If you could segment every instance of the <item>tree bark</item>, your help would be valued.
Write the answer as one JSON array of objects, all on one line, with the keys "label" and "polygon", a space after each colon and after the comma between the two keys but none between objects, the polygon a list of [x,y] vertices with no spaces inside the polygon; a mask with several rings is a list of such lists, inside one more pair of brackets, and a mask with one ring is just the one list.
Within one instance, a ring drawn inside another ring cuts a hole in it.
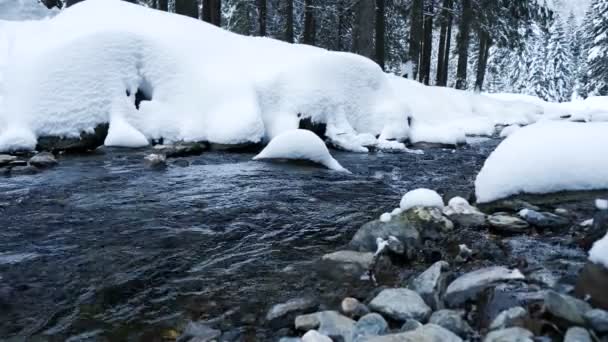
[{"label": "tree bark", "polygon": [[384,71],[385,67],[385,28],[386,30],[385,21],[385,0],[376,0],[376,27],[375,34],[376,32],[375,47],[375,59],[378,64]]},{"label": "tree bark", "polygon": [[427,6],[424,21],[424,31],[422,49],[422,56],[420,66],[420,82],[424,83],[425,85],[429,85],[430,81],[430,73],[432,54],[432,49],[433,21],[433,13],[434,9],[433,2],[429,2],[431,3]]},{"label": "tree bark", "polygon": [[294,0],[285,0],[286,4],[286,9],[285,7],[286,15],[286,24],[285,37],[285,41],[292,43],[294,42]]},{"label": "tree bark", "polygon": [[168,11],[168,0],[158,0],[158,9],[162,11]]},{"label": "tree bark", "polygon": [[458,53],[458,60],[456,86],[457,89],[467,89],[467,74],[468,52],[470,37],[470,32],[473,16],[471,0],[462,0],[462,17],[459,25],[458,46],[457,45]]},{"label": "tree bark", "polygon": [[447,86],[447,76],[451,38],[451,28],[452,18],[451,9],[453,0],[443,0],[443,7],[441,17],[441,24],[439,44],[438,59],[436,81],[437,86]]},{"label": "tree bark", "polygon": [[491,45],[491,39],[488,33],[482,30],[479,34],[479,52],[477,70],[476,79],[475,90],[479,92],[483,90],[483,85],[487,68],[487,63],[489,55],[489,49]]},{"label": "tree bark", "polygon": [[175,0],[175,11],[176,13],[198,19],[199,18],[199,14],[198,3],[196,0]]},{"label": "tree bark", "polygon": [[315,38],[316,32],[314,14],[314,7],[313,0],[304,0],[304,27],[303,42],[304,44],[313,45],[315,44]]},{"label": "tree bark", "polygon": [[221,0],[203,0],[202,16],[202,20],[217,26],[221,26]]},{"label": "tree bark", "polygon": [[356,0],[355,9],[355,21],[353,25],[353,39],[352,52],[362,55],[371,59],[374,59],[374,45],[373,41],[374,37],[374,21],[369,19],[374,18],[375,7],[374,0]]},{"label": "tree bark", "polygon": [[267,34],[267,0],[257,0],[258,14],[258,24],[259,30],[258,32],[259,36],[266,36]]},{"label": "tree bark", "polygon": [[423,37],[423,0],[413,0],[411,10],[409,48],[409,59],[412,64],[412,78],[417,80],[420,62],[421,52],[421,45]]}]

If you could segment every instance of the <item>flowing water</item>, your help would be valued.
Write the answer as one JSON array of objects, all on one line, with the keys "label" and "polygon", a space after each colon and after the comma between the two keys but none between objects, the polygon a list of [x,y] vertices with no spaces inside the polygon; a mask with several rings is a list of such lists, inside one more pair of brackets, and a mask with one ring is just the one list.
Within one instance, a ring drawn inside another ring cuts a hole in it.
[{"label": "flowing water", "polygon": [[271,304],[287,300],[311,288],[314,280],[305,264],[345,244],[362,224],[397,206],[401,195],[410,188],[428,187],[450,195],[472,193],[474,176],[491,150],[496,146],[496,141],[481,141],[454,151],[449,149],[428,149],[424,155],[406,154],[358,154],[334,152],[334,156],[354,174],[346,174],[300,165],[254,162],[251,154],[211,152],[188,159],[190,166],[183,167],[173,164],[161,172],[145,169],[142,162],[145,151],[110,149],[93,155],[61,157],[59,167],[31,176],[0,178],[0,337],[22,340],[54,340],[156,340],[161,328],[171,327],[189,318],[202,319],[225,318],[233,322],[259,321]]}]

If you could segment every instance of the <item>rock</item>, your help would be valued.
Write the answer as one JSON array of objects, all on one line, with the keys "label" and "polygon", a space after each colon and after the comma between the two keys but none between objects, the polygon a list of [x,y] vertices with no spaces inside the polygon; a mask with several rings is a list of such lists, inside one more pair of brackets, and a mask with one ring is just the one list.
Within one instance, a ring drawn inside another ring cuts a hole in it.
[{"label": "rock", "polygon": [[435,324],[427,324],[417,329],[402,333],[380,336],[366,340],[368,342],[462,342],[462,339],[448,330]]},{"label": "rock", "polygon": [[44,168],[49,168],[54,166],[58,164],[58,162],[53,154],[48,152],[42,152],[35,155],[31,158],[28,160],[29,165],[39,168],[43,169]]},{"label": "rock", "polygon": [[109,129],[109,124],[105,123],[96,126],[93,132],[81,132],[80,137],[72,137],[44,136],[38,137],[36,150],[41,151],[57,152],[61,151],[73,153],[76,153],[92,151],[103,145]]},{"label": "rock", "polygon": [[8,165],[13,162],[17,160],[17,157],[9,155],[4,154],[0,154],[0,167],[2,167]]},{"label": "rock", "polygon": [[41,170],[33,166],[28,165],[26,166],[20,166],[8,168],[5,172],[6,175],[14,176],[27,175],[32,175],[37,173]]},{"label": "rock", "polygon": [[410,331],[415,330],[423,326],[423,324],[418,321],[414,319],[409,319],[405,321],[405,323],[401,326],[400,331],[402,332],[406,332]]},{"label": "rock", "polygon": [[404,215],[393,216],[391,221],[384,223],[378,220],[373,221],[365,224],[359,229],[352,239],[349,245],[351,249],[364,252],[375,252],[377,248],[377,239],[380,238],[387,241],[392,236],[398,240],[404,247],[404,255],[409,259],[413,258],[419,245],[420,235],[418,231]]},{"label": "rock", "polygon": [[542,307],[544,300],[544,291],[540,291],[536,286],[528,286],[526,283],[521,282],[517,283],[502,283],[492,287],[488,288],[479,294],[475,303],[478,313],[476,320],[476,325],[481,328],[488,328],[492,323],[502,312],[518,306],[526,308],[531,307],[537,308]]},{"label": "rock", "polygon": [[501,312],[492,322],[489,327],[489,330],[496,330],[514,327],[517,326],[522,326],[525,320],[528,316],[527,310],[520,306],[518,306],[506,310]]},{"label": "rock", "polygon": [[524,275],[517,269],[511,270],[501,266],[493,266],[467,273],[454,280],[448,287],[444,296],[444,300],[448,307],[456,307],[470,299],[474,298],[482,291],[486,288],[491,286],[498,282],[513,280],[521,280],[525,279]]},{"label": "rock", "polygon": [[570,223],[568,219],[549,212],[541,212],[529,209],[523,209],[519,212],[519,216],[531,225],[535,226],[539,228],[548,229],[556,229],[563,228],[567,227]]},{"label": "rock", "polygon": [[495,214],[488,217],[488,224],[496,230],[500,232],[509,233],[522,233],[527,231],[530,225],[525,221],[516,217],[510,216],[503,213],[498,213],[500,214]]},{"label": "rock", "polygon": [[608,289],[608,270],[601,265],[588,261],[579,275],[577,280],[575,292],[578,297],[583,298],[589,298],[589,302],[595,307],[605,310],[608,310],[608,297],[606,294],[606,289]]},{"label": "rock", "polygon": [[439,261],[435,263],[425,271],[416,277],[410,284],[409,288],[419,294],[430,307],[435,310],[442,308],[443,304],[440,299],[441,294],[445,289],[446,275],[444,272],[449,269],[449,264],[444,261]]},{"label": "rock", "polygon": [[442,214],[442,209],[433,207],[414,207],[414,208],[407,210],[404,214],[415,228],[417,229],[423,239],[427,239],[436,240],[441,238],[444,234],[453,230],[454,224]]},{"label": "rock", "polygon": [[487,335],[483,341],[486,342],[534,342],[533,337],[534,337],[533,333],[528,330],[522,328],[516,327],[511,328],[503,329],[493,331],[487,334]]},{"label": "rock", "polygon": [[572,327],[567,330],[567,331],[565,336],[563,342],[593,342],[589,333],[586,329],[579,327]]},{"label": "rock", "polygon": [[502,211],[511,212],[518,212],[523,209],[540,210],[540,208],[523,200],[519,199],[508,199],[504,200],[499,200],[494,202],[478,204],[479,209],[484,212],[489,213],[494,213]]},{"label": "rock", "polygon": [[371,301],[369,305],[372,310],[383,314],[392,319],[399,321],[405,321],[408,319],[415,319],[421,321],[426,321],[431,313],[431,309],[417,293],[411,290],[403,288],[397,288],[395,289],[386,289],[382,291]]},{"label": "rock", "polygon": [[144,163],[146,167],[151,168],[164,168],[166,165],[166,158],[164,155],[160,154],[150,154],[144,157]]},{"label": "rock", "polygon": [[448,202],[448,206],[444,208],[443,213],[453,221],[457,227],[464,228],[479,228],[485,226],[487,222],[486,215],[473,206],[471,206],[467,200],[461,197],[454,197]]},{"label": "rock", "polygon": [[282,327],[286,327],[292,324],[296,316],[313,312],[318,308],[318,302],[311,298],[295,298],[283,303],[274,305],[268,312],[266,316],[266,320],[273,328]]},{"label": "rock", "polygon": [[351,338],[355,324],[355,321],[342,315],[335,311],[323,311],[315,313],[296,317],[295,322],[295,328],[298,330],[305,331],[314,329],[318,329],[318,332],[331,338],[338,341],[347,341]]},{"label": "rock", "polygon": [[278,342],[302,342],[302,339],[298,337],[281,337]]},{"label": "rock", "polygon": [[332,339],[327,336],[322,334],[315,330],[311,330],[304,334],[301,341],[306,342],[332,342]]},{"label": "rock", "polygon": [[342,301],[341,306],[342,313],[349,317],[354,318],[358,318],[363,316],[369,313],[369,310],[366,305],[365,305],[356,299],[351,297],[347,297]]},{"label": "rock", "polygon": [[207,148],[206,144],[197,142],[189,143],[182,142],[172,145],[157,145],[153,148],[163,154],[168,158],[175,158],[191,156],[199,155],[203,153]]},{"label": "rock", "polygon": [[588,311],[584,314],[584,318],[588,325],[595,331],[602,334],[608,333],[608,311],[603,310],[599,309],[595,309]]},{"label": "rock", "polygon": [[545,268],[540,269],[536,270],[531,273],[527,275],[527,279],[531,282],[541,284],[549,288],[552,288],[556,286],[559,280],[559,276],[555,274],[551,271]]},{"label": "rock", "polygon": [[348,250],[344,251],[339,251],[328,254],[322,255],[322,260],[335,262],[342,263],[346,263],[355,264],[361,266],[361,268],[365,270],[369,269],[373,261],[374,254],[370,252],[363,252],[351,251]]},{"label": "rock", "polygon": [[405,246],[397,239],[391,236],[390,238],[389,236],[387,248],[392,252],[398,255],[403,255],[405,252]]},{"label": "rock", "polygon": [[584,325],[585,321],[584,314],[592,309],[590,305],[586,302],[576,298],[563,294],[558,293],[554,291],[547,291],[544,296],[546,309],[554,316],[564,320],[569,323],[579,325]]},{"label": "rock", "polygon": [[587,251],[591,248],[594,243],[605,236],[608,230],[608,211],[604,210],[601,210],[596,212],[593,219],[589,222],[591,227],[586,230],[582,238],[577,241],[580,247]]},{"label": "rock", "polygon": [[190,321],[186,326],[181,336],[177,340],[177,342],[186,342],[190,341],[195,342],[203,342],[212,341],[216,339],[221,336],[221,331],[211,328],[204,324],[198,322],[194,322]]},{"label": "rock", "polygon": [[382,335],[386,334],[389,330],[388,324],[384,318],[380,315],[376,313],[371,313],[362,317],[355,325],[353,332],[352,338],[352,342],[361,342],[366,341],[369,337]]},{"label": "rock", "polygon": [[464,312],[453,310],[444,309],[435,312],[430,316],[429,323],[438,325],[450,331],[463,338],[472,333],[473,331],[469,325],[463,318]]}]

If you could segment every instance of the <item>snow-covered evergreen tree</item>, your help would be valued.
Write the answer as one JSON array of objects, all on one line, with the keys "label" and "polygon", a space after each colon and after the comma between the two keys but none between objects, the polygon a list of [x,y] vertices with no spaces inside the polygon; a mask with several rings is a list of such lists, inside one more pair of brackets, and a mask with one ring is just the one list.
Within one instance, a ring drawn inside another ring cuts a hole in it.
[{"label": "snow-covered evergreen tree", "polygon": [[548,87],[547,91],[549,100],[559,102],[570,101],[572,94],[572,57],[570,45],[561,18],[557,15],[549,31],[549,42],[547,51],[546,79]]},{"label": "snow-covered evergreen tree", "polygon": [[533,47],[533,54],[531,57],[531,62],[528,69],[524,93],[538,97],[544,100],[549,100],[548,88],[548,84],[546,76],[547,63],[546,34],[543,30],[540,30],[529,40],[528,45]]},{"label": "snow-covered evergreen tree", "polygon": [[590,36],[592,40],[591,46],[588,53],[587,62],[588,63],[587,76],[588,80],[585,86],[586,93],[590,96],[603,96],[608,95],[608,0],[594,0],[592,4],[592,19],[590,27]]}]

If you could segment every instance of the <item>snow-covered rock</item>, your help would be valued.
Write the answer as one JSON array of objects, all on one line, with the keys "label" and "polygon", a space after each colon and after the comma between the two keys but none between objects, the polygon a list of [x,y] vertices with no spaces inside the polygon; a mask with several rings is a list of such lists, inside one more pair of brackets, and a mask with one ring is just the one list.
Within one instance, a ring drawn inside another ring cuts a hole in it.
[{"label": "snow-covered rock", "polygon": [[605,148],[608,144],[608,123],[543,122],[523,128],[507,138],[495,150],[486,161],[475,182],[477,201],[483,203],[522,193],[547,193],[568,190],[591,190],[608,188],[608,158],[603,158]]},{"label": "snow-covered rock", "polygon": [[400,208],[404,211],[414,207],[432,207],[436,208],[443,209],[444,205],[443,199],[441,197],[438,193],[432,190],[423,188],[419,188],[408,192],[402,197],[400,204]]},{"label": "snow-covered rock", "polygon": [[608,268],[608,233],[606,236],[599,240],[594,243],[593,246],[589,252],[589,260],[597,264],[603,265],[604,267]]},{"label": "snow-covered rock", "polygon": [[275,159],[307,160],[316,163],[320,164],[330,169],[338,171],[350,172],[344,168],[332,157],[323,141],[311,131],[298,129],[287,131],[273,138],[267,146],[257,155],[252,159],[256,160]]}]

